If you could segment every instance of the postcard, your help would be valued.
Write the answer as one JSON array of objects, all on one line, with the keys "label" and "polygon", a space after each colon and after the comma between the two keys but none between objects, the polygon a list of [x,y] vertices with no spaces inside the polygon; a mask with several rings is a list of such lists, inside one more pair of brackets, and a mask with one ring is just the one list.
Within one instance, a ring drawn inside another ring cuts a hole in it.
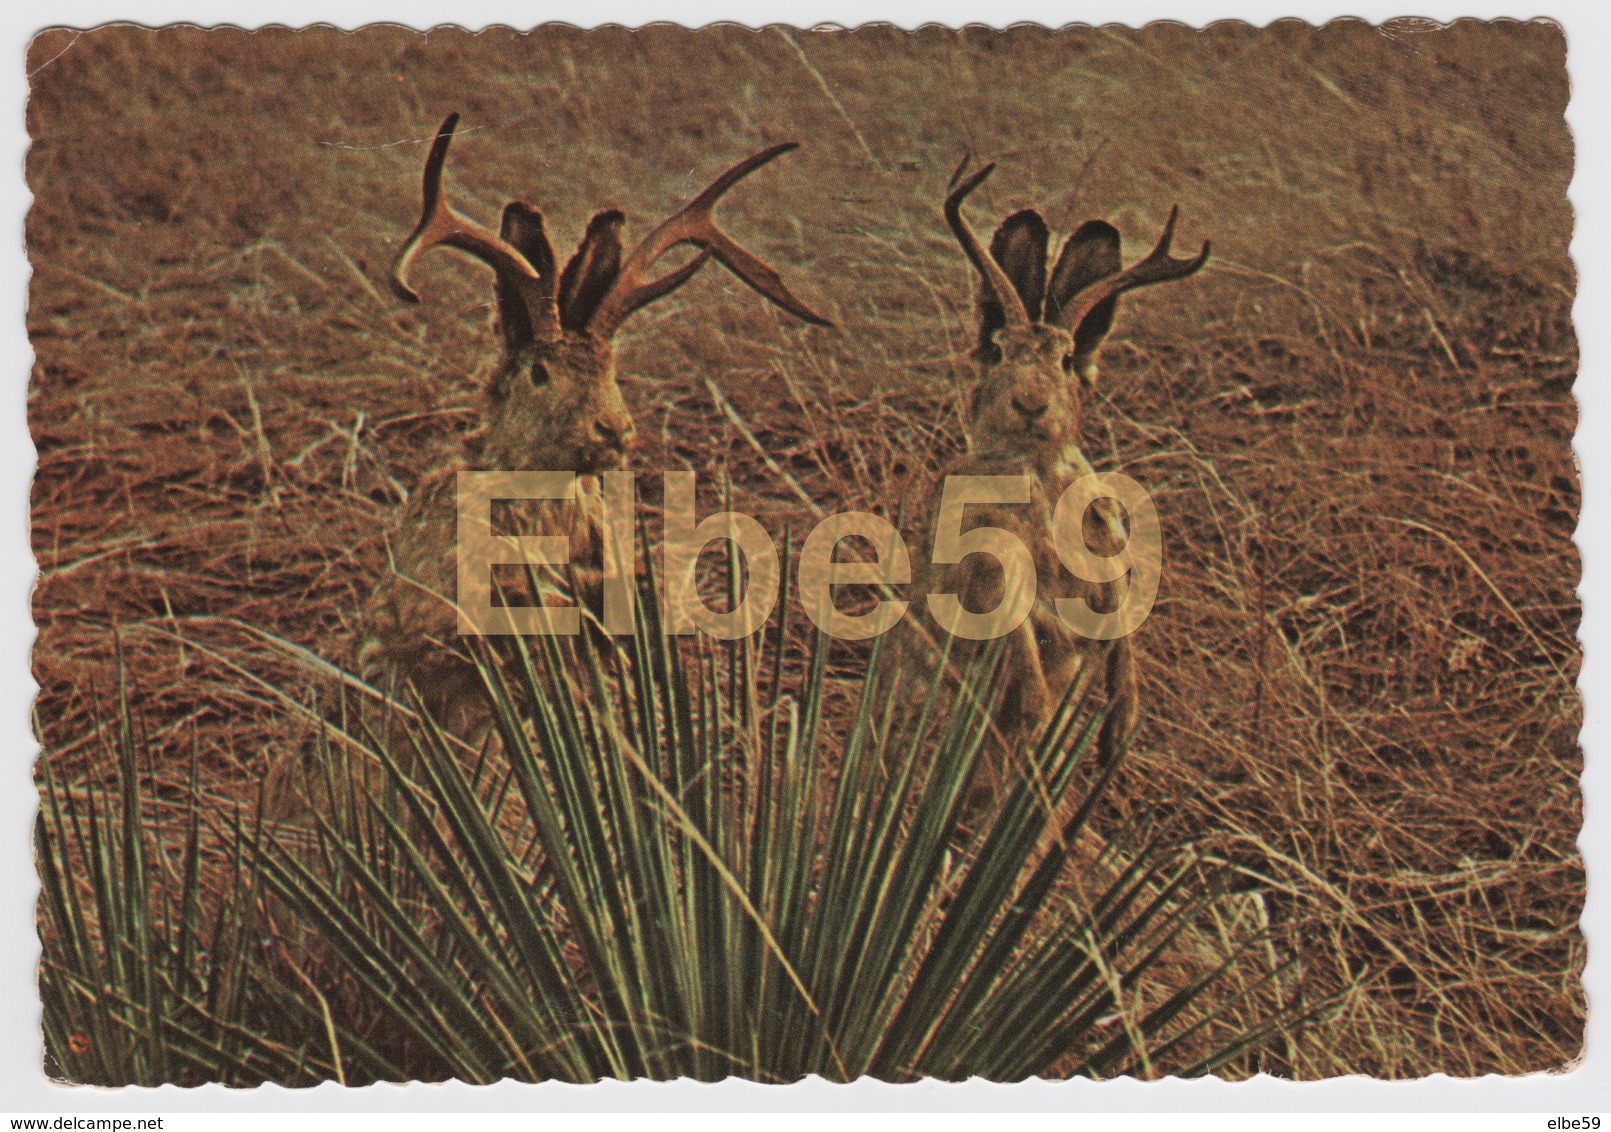
[{"label": "postcard", "polygon": [[1577,464],[1566,36],[1553,21],[1150,24],[1146,27],[627,27],[46,30],[28,49],[28,308],[37,742],[38,990],[47,1078],[85,1085],[661,1080],[838,1081],[1519,1076],[1576,1065],[1585,1039]]}]

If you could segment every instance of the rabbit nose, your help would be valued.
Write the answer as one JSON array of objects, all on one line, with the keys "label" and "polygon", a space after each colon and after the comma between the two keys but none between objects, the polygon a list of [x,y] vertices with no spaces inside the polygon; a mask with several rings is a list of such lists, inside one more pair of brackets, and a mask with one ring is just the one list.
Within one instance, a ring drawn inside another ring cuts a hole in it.
[{"label": "rabbit nose", "polygon": [[595,422],[594,431],[599,441],[608,447],[623,451],[632,438],[633,429],[631,423],[608,419],[602,419]]},{"label": "rabbit nose", "polygon": [[1036,393],[1020,393],[1014,395],[1012,399],[1012,405],[1014,409],[1027,423],[1032,424],[1044,417],[1049,408],[1049,403],[1044,394]]}]

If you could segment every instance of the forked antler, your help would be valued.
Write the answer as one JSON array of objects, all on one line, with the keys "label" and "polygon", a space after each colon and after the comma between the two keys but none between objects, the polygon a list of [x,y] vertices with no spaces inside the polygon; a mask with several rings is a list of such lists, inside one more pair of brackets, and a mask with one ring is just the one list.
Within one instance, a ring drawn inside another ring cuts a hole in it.
[{"label": "forked antler", "polygon": [[[588,323],[588,332],[608,340],[633,312],[680,287],[714,257],[755,290],[799,318],[816,325],[833,325],[792,294],[774,269],[735,243],[716,227],[712,213],[717,202],[734,184],[780,155],[798,147],[798,143],[781,143],[755,154],[723,173],[691,202],[645,237],[623,262],[615,280]],[[392,288],[404,300],[417,303],[419,296],[407,279],[415,259],[431,248],[442,244],[466,251],[490,266],[519,293],[539,339],[555,339],[561,332],[554,277],[541,274],[519,250],[495,233],[458,213],[446,203],[441,190],[442,172],[459,116],[454,112],[441,125],[424,169],[422,217],[393,264]],[[646,277],[658,258],[684,242],[701,248],[699,256],[658,278]]]},{"label": "forked antler", "polygon": [[[725,193],[746,176],[799,145],[793,142],[777,144],[757,153],[730,168],[679,211],[648,234],[625,259],[615,281],[587,325],[591,333],[608,339],[633,312],[677,288],[714,257],[743,281],[773,303],[810,324],[832,326],[791,293],[775,270],[730,239],[713,221],[713,208]],[[648,273],[658,259],[673,248],[686,243],[702,249],[692,261],[658,278],[648,278]]]},{"label": "forked antler", "polygon": [[407,280],[414,261],[425,251],[442,244],[468,252],[491,267],[517,289],[539,338],[555,339],[559,333],[559,320],[554,295],[554,279],[542,277],[521,252],[495,233],[458,213],[446,203],[441,190],[442,172],[460,115],[452,113],[442,122],[428,157],[423,178],[423,205],[421,219],[394,262],[391,279],[394,292],[405,301],[418,302],[420,297]]},{"label": "forked antler", "polygon": [[991,296],[1003,311],[1007,325],[1028,328],[1033,321],[1016,289],[1002,268],[984,248],[961,212],[962,203],[995,169],[994,163],[988,164],[964,179],[963,175],[971,159],[971,154],[965,154],[952,176],[948,195],[944,204],[944,212],[948,223],[967,257],[979,273]]},{"label": "forked antler", "polygon": [[1098,306],[1109,299],[1137,288],[1188,277],[1202,267],[1209,257],[1211,244],[1205,241],[1199,254],[1191,259],[1177,259],[1168,255],[1179,210],[1178,205],[1172,208],[1162,234],[1153,250],[1143,259],[1127,269],[1101,280],[1075,295],[1061,313],[1059,320],[1065,328],[1074,329]]}]

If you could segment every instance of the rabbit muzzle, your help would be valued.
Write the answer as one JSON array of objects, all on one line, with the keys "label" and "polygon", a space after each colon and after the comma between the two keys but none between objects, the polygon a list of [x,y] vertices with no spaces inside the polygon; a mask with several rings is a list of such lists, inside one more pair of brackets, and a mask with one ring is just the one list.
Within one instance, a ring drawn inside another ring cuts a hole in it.
[{"label": "rabbit muzzle", "polygon": [[593,437],[603,454],[613,459],[615,466],[619,466],[635,444],[635,430],[630,420],[623,418],[601,418],[593,423]]},{"label": "rabbit muzzle", "polygon": [[1012,395],[1011,402],[1012,409],[1025,421],[1026,427],[1031,427],[1039,423],[1045,416],[1050,406],[1049,398],[1042,394],[1034,393],[1026,394],[1020,393]]},{"label": "rabbit muzzle", "polygon": [[986,438],[993,434],[1020,444],[1027,441],[1038,447],[1061,444],[1066,438],[1068,412],[1066,407],[1055,397],[1043,392],[1020,388],[988,405],[979,422],[981,434]]},{"label": "rabbit muzzle", "polygon": [[568,429],[575,470],[580,475],[594,474],[623,468],[636,443],[636,434],[631,415],[624,407],[615,407],[606,404],[587,407],[573,418]]}]

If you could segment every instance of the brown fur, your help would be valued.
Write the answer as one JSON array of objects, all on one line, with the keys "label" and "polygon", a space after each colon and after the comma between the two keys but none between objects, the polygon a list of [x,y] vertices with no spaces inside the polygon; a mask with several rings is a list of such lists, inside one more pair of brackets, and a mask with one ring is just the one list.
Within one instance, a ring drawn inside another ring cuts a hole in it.
[{"label": "brown fur", "polygon": [[[984,773],[978,789],[992,794],[1015,769],[1010,765],[1038,738],[1083,670],[1100,663],[1109,710],[1097,744],[1103,766],[1118,757],[1138,722],[1139,696],[1134,649],[1128,637],[1105,643],[1077,635],[1056,613],[1057,598],[1082,598],[1101,613],[1115,609],[1114,585],[1085,582],[1064,569],[1053,543],[1053,512],[1065,488],[1094,470],[1079,447],[1086,405],[1096,383],[1095,355],[1112,326],[1117,293],[1087,309],[1074,327],[1058,324],[1065,311],[1079,311],[1090,290],[1119,276],[1119,236],[1105,221],[1088,221],[1067,242],[1050,277],[1047,272],[1048,230],[1039,215],[1027,209],[1008,218],[997,231],[989,253],[1021,306],[1015,319],[987,273],[981,293],[977,384],[973,390],[969,450],[943,469],[938,480],[919,490],[914,511],[932,532],[946,475],[1028,475],[1034,484],[1028,505],[969,507],[963,529],[993,525],[1012,533],[1030,550],[1038,585],[1032,612],[1006,641],[1004,695],[996,719],[1003,764]],[[1003,601],[1003,571],[978,554],[951,565],[934,565],[930,535],[918,555],[917,594],[956,593],[969,611],[986,612]],[[900,649],[903,664],[916,673],[934,672],[945,644],[942,633],[920,608],[905,621]],[[1083,518],[1086,543],[1099,554],[1118,553],[1126,539],[1116,506],[1103,499]],[[947,201],[948,214],[966,251],[972,237],[959,213],[961,199],[989,173],[988,167]],[[954,677],[985,644],[959,638],[949,643],[948,666]]]}]

